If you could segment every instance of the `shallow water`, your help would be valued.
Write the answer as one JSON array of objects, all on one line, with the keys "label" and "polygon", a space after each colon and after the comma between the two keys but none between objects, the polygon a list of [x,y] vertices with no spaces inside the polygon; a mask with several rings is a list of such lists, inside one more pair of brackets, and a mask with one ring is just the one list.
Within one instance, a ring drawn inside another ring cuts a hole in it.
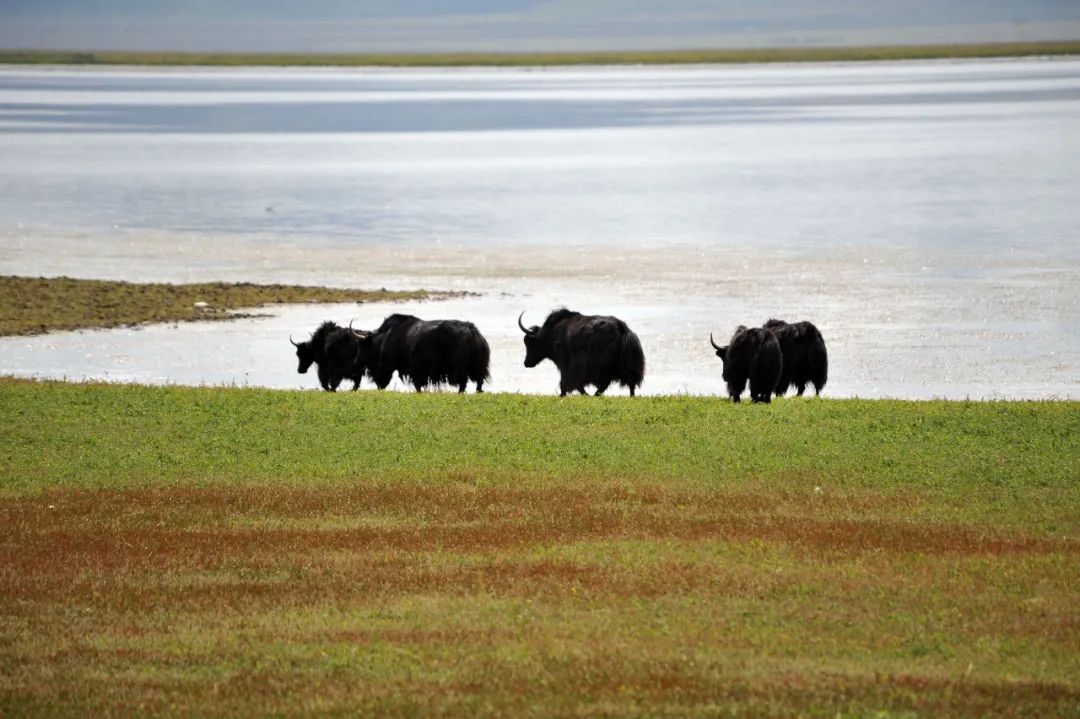
[{"label": "shallow water", "polygon": [[303,334],[327,318],[371,328],[389,311],[472,319],[493,347],[493,390],[550,392],[558,385],[552,365],[526,371],[516,313],[537,324],[555,306],[622,316],[640,334],[649,362],[644,392],[721,393],[720,366],[708,345],[708,332],[726,340],[737,323],[756,324],[771,316],[815,321],[831,350],[828,396],[1080,397],[1080,246],[1075,200],[1080,191],[1080,62],[1023,60],[792,66],[513,70],[0,70],[0,273],[179,281],[214,279],[471,290],[483,296],[406,306],[305,306],[271,310],[273,318],[0,339],[0,373],[132,381],[313,387],[316,379],[297,375],[286,336]]}]

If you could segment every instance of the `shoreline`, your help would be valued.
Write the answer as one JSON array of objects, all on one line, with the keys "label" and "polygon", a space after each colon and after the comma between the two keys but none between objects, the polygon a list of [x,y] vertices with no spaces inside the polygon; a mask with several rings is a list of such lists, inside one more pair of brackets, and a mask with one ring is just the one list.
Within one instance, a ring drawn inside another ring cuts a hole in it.
[{"label": "shoreline", "polygon": [[[298,387],[272,386],[231,382],[210,383],[160,382],[90,376],[76,377],[0,372],[0,385],[48,385],[140,391],[175,390],[241,392],[262,392],[285,395],[296,393],[349,396],[364,394],[375,396],[383,394],[412,397],[441,396],[459,396],[458,390],[446,384],[426,388],[420,394],[396,378],[387,389],[379,390],[367,378],[355,392],[345,385],[330,394],[316,384]],[[1038,397],[968,396],[964,397],[940,396],[911,397],[899,395],[847,395],[797,396],[793,390],[782,396],[774,397],[769,405],[788,403],[825,403],[833,405],[852,405],[858,403],[899,403],[905,405],[1036,405],[1080,405],[1080,397],[1069,395]],[[629,401],[647,405],[654,402],[712,400],[735,406],[753,405],[744,391],[741,403],[734,403],[723,393],[697,393],[675,392],[656,394],[641,392],[632,398],[620,393],[621,387],[597,399],[594,395],[559,397],[557,388],[547,392],[512,390],[487,390],[478,395],[470,389],[467,396],[518,398],[526,401],[539,400],[617,402]],[[79,331],[106,331],[113,328],[87,328]],[[239,319],[258,315],[242,315]]]},{"label": "shoreline", "polygon": [[513,52],[411,53],[344,53],[322,54],[265,53],[30,50],[0,49],[0,65],[155,66],[261,67],[535,67],[633,65],[670,65],[845,62],[947,59],[970,59],[1080,55],[1080,39],[1063,41],[937,45],[921,45],[675,50],[518,53]]}]

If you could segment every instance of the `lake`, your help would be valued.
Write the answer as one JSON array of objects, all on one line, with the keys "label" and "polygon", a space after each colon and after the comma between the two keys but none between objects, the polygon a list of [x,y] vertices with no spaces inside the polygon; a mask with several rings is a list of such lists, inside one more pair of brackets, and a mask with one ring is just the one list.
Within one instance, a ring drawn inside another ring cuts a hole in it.
[{"label": "lake", "polygon": [[264,69],[0,68],[0,273],[159,281],[239,280],[350,286],[468,290],[481,296],[402,306],[296,306],[269,310],[273,318],[0,339],[0,374],[142,382],[312,388],[315,379],[297,375],[287,335],[301,336],[326,318],[373,328],[391,310],[474,320],[492,343],[494,391],[555,392],[558,375],[550,362],[527,371],[516,317],[523,309],[530,324],[558,306],[623,317],[640,334],[649,364],[643,393],[723,393],[719,364],[707,342],[710,331],[725,342],[737,324],[757,325],[771,316],[815,321],[829,342],[829,397],[1080,398],[1080,60],[1028,59],[843,64],[523,69]]}]

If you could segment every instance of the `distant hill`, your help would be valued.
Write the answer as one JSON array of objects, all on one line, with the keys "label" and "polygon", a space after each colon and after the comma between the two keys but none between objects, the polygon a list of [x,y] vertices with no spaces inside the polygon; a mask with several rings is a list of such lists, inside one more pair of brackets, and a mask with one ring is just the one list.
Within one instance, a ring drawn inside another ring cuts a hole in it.
[{"label": "distant hill", "polygon": [[1075,0],[915,0],[901,2],[886,0],[774,0],[769,4],[729,0],[381,0],[192,0],[181,4],[160,0],[7,0],[0,4],[0,47],[83,50],[286,52],[455,52],[623,50],[924,44],[1080,39],[1080,3]]}]

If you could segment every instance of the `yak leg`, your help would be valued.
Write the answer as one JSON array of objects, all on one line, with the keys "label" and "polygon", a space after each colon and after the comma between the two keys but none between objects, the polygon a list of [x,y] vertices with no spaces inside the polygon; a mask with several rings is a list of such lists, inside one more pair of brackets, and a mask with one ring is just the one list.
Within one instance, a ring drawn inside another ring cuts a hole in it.
[{"label": "yak leg", "polygon": [[560,382],[561,397],[569,393],[578,392],[585,394],[584,383],[582,379],[585,373],[585,369],[580,360],[575,360],[561,373]]},{"label": "yak leg", "polygon": [[800,382],[796,384],[797,396],[802,397],[804,393],[806,385]]},{"label": "yak leg", "polygon": [[634,397],[635,395],[635,390],[634,386],[630,385],[629,390],[630,397]]},{"label": "yak leg", "polygon": [[746,384],[746,380],[744,379],[740,381],[728,382],[727,385],[728,393],[734,403],[739,403],[741,394],[745,388]]},{"label": "yak leg", "polygon": [[564,375],[561,383],[564,390],[571,393],[576,391],[583,395],[587,394],[584,386],[588,383],[586,378],[588,369],[587,358],[579,355],[572,360]]},{"label": "yak leg", "polygon": [[560,380],[560,396],[564,397],[570,392],[576,391],[573,384],[566,376],[562,376]]},{"label": "yak leg", "polygon": [[755,383],[752,379],[750,383],[750,388],[752,403],[771,403],[772,387],[770,386],[762,387],[760,382]]},{"label": "yak leg", "polygon": [[477,380],[476,383],[476,393],[483,393],[483,380]]},{"label": "yak leg", "polygon": [[598,384],[595,392],[595,396],[602,396],[608,387],[610,383],[604,382],[605,383]]},{"label": "yak leg", "polygon": [[465,393],[467,386],[467,381],[463,381],[459,384],[458,389],[459,393]]}]

